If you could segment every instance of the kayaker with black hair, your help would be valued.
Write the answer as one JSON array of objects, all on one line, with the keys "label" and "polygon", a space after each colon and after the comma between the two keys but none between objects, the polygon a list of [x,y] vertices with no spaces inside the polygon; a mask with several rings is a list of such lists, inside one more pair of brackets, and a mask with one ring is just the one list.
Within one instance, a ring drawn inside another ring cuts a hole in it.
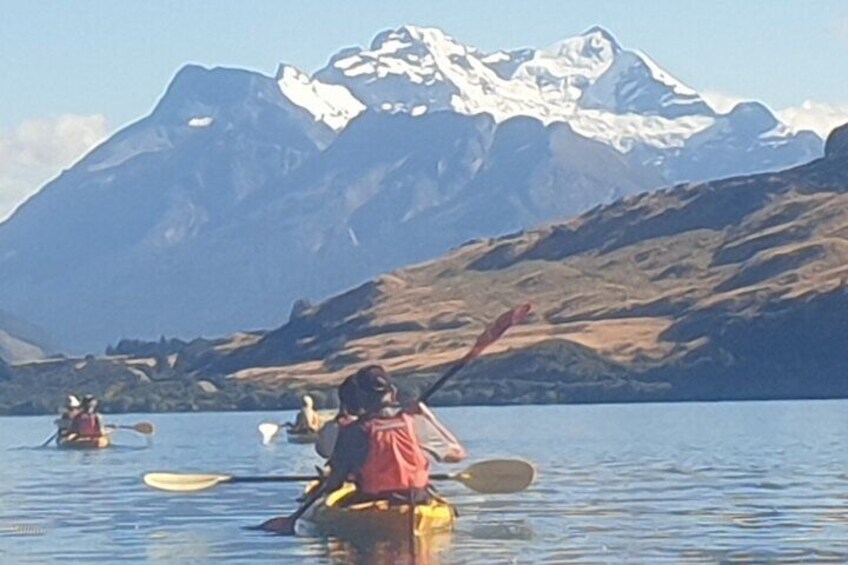
[{"label": "kayaker with black hair", "polygon": [[[428,455],[438,462],[453,463],[460,462],[466,458],[467,453],[458,440],[423,402],[415,402],[405,407],[405,411],[412,416],[415,433],[420,445]],[[326,459],[330,458],[341,427],[353,423],[362,412],[362,397],[368,393],[359,390],[356,379],[357,373],[346,378],[338,388],[339,411],[335,419],[322,426],[316,445],[316,452]]]},{"label": "kayaker with black hair", "polygon": [[[329,463],[331,471],[323,490],[330,492],[340,487],[351,476],[357,486],[356,500],[388,499],[406,503],[423,503],[430,499],[428,454],[441,461],[459,461],[465,457],[465,450],[446,429],[426,424],[428,416],[433,416],[420,402],[403,409],[398,403],[396,390],[388,374],[381,366],[371,365],[359,370],[352,378],[359,401],[359,413],[355,423],[341,427]],[[428,428],[432,435],[446,435],[450,440],[441,439],[442,449],[428,449],[419,439],[422,430],[416,428]]]},{"label": "kayaker with black hair", "polygon": [[56,443],[58,444],[67,438],[71,431],[74,419],[81,413],[81,401],[74,395],[69,395],[64,409],[59,418],[54,421],[58,429],[56,436]]}]

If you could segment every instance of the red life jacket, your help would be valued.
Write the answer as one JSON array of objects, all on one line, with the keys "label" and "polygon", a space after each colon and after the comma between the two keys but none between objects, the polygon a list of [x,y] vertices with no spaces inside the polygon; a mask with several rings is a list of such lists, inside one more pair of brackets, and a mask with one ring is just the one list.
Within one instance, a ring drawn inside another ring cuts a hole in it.
[{"label": "red life jacket", "polygon": [[361,492],[368,495],[377,495],[387,492],[426,488],[429,483],[429,463],[420,447],[413,428],[411,417],[405,413],[391,418],[375,418],[362,423],[368,438],[369,451],[365,461],[359,473],[358,485]]},{"label": "red life jacket", "polygon": [[98,415],[91,413],[82,413],[75,418],[75,432],[81,436],[86,437],[100,437],[102,434],[100,427]]}]

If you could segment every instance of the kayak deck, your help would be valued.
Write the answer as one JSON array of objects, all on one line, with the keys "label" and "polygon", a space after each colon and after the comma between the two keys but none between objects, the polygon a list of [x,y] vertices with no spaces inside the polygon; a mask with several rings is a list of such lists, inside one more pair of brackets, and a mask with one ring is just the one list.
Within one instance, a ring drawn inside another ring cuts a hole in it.
[{"label": "kayak deck", "polygon": [[319,436],[318,432],[309,431],[307,432],[294,432],[290,430],[286,430],[286,438],[289,443],[300,444],[316,443]]},{"label": "kayak deck", "polygon": [[449,532],[454,528],[456,517],[455,507],[438,497],[426,504],[415,505],[405,504],[391,504],[387,501],[375,501],[344,505],[344,499],[356,492],[353,484],[347,484],[317,503],[304,519],[314,525],[315,529],[325,535],[346,538],[374,538],[407,539],[412,535],[419,537],[442,532]]},{"label": "kayak deck", "polygon": [[59,440],[58,447],[62,449],[101,449],[109,447],[111,443],[108,437],[104,435],[99,437],[80,437],[69,440]]},{"label": "kayak deck", "polygon": [[321,411],[318,414],[320,425],[318,430],[304,430],[300,431],[289,428],[286,428],[286,435],[288,443],[301,444],[317,443],[321,428],[336,417],[336,412]]}]

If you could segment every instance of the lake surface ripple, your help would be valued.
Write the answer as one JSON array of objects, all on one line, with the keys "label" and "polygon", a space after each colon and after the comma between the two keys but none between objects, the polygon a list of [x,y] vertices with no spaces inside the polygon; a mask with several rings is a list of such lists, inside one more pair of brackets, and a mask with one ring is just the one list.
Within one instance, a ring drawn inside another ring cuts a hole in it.
[{"label": "lake surface ripple", "polygon": [[90,562],[191,563],[250,563],[271,561],[301,563],[821,563],[848,563],[848,401],[775,402],[449,408],[436,410],[467,444],[471,462],[494,457],[521,457],[537,464],[538,480],[525,494],[481,496],[453,483],[441,484],[441,491],[458,505],[460,516],[455,534],[429,542],[412,557],[405,548],[378,545],[362,547],[316,538],[284,538],[243,529],[293,509],[301,487],[293,484],[229,485],[189,496],[151,491],[140,482],[144,472],[161,471],[242,474],[310,473],[321,461],[309,447],[279,443],[261,447],[256,427],[260,422],[290,420],[291,413],[243,413],[124,415],[106,418],[112,423],[154,422],[158,431],[151,445],[131,432],[118,432],[116,448],[97,452],[75,452],[33,448],[51,434],[51,417],[0,418],[0,563]]}]

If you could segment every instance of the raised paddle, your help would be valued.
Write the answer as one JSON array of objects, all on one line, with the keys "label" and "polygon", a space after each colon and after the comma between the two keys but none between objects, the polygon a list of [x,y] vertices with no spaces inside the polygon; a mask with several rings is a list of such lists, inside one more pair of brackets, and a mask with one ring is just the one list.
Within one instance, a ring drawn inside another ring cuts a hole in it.
[{"label": "raised paddle", "polygon": [[418,401],[426,403],[432,395],[440,389],[444,383],[477,357],[488,347],[499,339],[510,327],[527,319],[532,311],[531,304],[524,304],[500,315],[477,339],[472,348],[441,377],[427,388]]},{"label": "raised paddle", "polygon": [[[471,465],[462,471],[446,474],[434,474],[429,477],[434,481],[452,481],[461,483],[473,491],[484,494],[508,494],[524,491],[535,479],[535,468],[527,461],[512,459],[498,459],[479,462]],[[319,480],[319,476],[309,475],[264,476],[241,476],[204,474],[148,473],[142,478],[145,484],[156,489],[171,492],[196,492],[210,489],[223,484],[282,482],[306,482]]]}]

